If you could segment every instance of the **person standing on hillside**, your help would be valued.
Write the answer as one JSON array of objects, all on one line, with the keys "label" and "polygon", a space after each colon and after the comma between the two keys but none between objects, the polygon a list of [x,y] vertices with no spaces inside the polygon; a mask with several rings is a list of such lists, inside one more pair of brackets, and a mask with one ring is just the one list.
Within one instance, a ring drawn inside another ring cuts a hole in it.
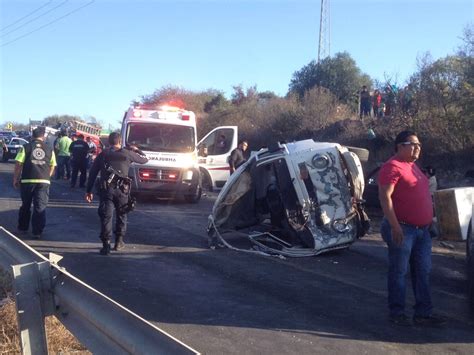
[{"label": "person standing on hillside", "polygon": [[[62,178],[69,180],[70,176],[70,153],[69,149],[72,141],[65,132],[62,132],[60,137],[56,144],[58,145],[54,148],[58,150],[58,165],[56,173],[56,179],[58,180]],[[66,172],[66,175],[63,173]]]},{"label": "person standing on hillside", "polygon": [[[22,204],[19,211],[18,228],[19,232],[24,233],[28,231],[31,217],[32,232],[35,239],[40,239],[46,224],[46,209],[49,198],[49,194],[50,178],[53,174],[56,164],[55,155],[51,147],[49,147],[44,143],[45,127],[37,127],[32,134],[32,141],[26,144],[20,149],[15,158],[16,162],[13,178],[13,185],[16,190],[20,186]],[[31,216],[31,205],[33,202],[33,212]]]},{"label": "person standing on hillside", "polygon": [[395,139],[395,155],[384,164],[380,170],[378,179],[379,187],[379,197],[384,216],[381,226],[381,234],[388,247],[389,268],[388,273],[388,302],[391,322],[398,325],[408,326],[412,324],[405,313],[406,274],[410,265],[411,277],[415,299],[413,323],[417,325],[442,325],[446,320],[433,314],[430,285],[431,257],[431,237],[429,232],[433,216],[433,209],[428,179],[415,162],[419,157],[421,150],[421,144],[415,132],[409,131],[401,131]]},{"label": "person standing on hillside", "polygon": [[84,135],[78,134],[76,140],[72,142],[69,148],[71,155],[71,165],[72,169],[71,184],[70,183],[71,188],[74,188],[76,184],[78,174],[80,171],[80,176],[79,187],[84,188],[85,186],[87,170],[88,158],[89,151],[90,149],[88,144],[84,140]]},{"label": "person standing on hillside", "polygon": [[380,110],[381,112],[382,97],[379,91],[380,90],[375,90],[373,96],[373,110],[374,118],[377,118],[381,117]]},{"label": "person standing on hillside", "polygon": [[360,93],[360,119],[364,118],[362,116],[366,117],[370,116],[371,104],[371,96],[369,90],[368,92],[367,86],[364,85]]}]

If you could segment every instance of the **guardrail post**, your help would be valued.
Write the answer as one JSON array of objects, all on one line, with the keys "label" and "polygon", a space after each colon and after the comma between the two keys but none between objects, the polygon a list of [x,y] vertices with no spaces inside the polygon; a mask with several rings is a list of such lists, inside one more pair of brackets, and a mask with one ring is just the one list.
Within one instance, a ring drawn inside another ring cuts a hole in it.
[{"label": "guardrail post", "polygon": [[[38,263],[34,262],[29,264],[12,265],[14,278],[13,283],[17,312],[17,316],[20,335],[20,343],[22,354],[28,355],[33,354],[48,354],[44,320],[45,315],[44,308],[47,302],[43,297],[46,283],[42,281],[49,272],[48,262],[44,262]],[[44,281],[50,282],[49,279]]]}]

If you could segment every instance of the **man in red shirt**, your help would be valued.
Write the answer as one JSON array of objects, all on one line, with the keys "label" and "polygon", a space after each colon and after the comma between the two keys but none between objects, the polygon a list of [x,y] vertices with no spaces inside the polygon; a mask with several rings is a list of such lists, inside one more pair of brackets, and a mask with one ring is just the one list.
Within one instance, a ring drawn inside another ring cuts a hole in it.
[{"label": "man in red shirt", "polygon": [[409,264],[416,303],[414,307],[413,324],[418,325],[440,325],[446,322],[444,318],[432,314],[432,306],[430,286],[431,256],[431,239],[429,231],[433,216],[433,209],[428,179],[415,162],[419,157],[421,150],[421,144],[415,132],[409,131],[403,131],[397,135],[395,142],[395,155],[384,164],[379,173],[379,198],[384,214],[384,219],[381,226],[382,237],[388,246],[389,267],[388,276],[388,300],[391,322],[400,325],[411,325],[409,318],[405,314],[405,302],[406,276]]}]

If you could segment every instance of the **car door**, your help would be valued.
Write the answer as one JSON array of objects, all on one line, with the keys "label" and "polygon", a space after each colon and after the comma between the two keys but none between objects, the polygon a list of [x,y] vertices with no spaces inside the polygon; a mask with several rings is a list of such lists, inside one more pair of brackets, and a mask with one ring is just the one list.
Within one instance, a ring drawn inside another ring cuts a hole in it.
[{"label": "car door", "polygon": [[238,138],[238,130],[237,126],[222,126],[214,129],[207,134],[198,142],[198,161],[201,171],[203,174],[203,182],[207,182],[211,187],[222,187],[229,177],[229,172],[228,157],[233,149],[237,148]]}]

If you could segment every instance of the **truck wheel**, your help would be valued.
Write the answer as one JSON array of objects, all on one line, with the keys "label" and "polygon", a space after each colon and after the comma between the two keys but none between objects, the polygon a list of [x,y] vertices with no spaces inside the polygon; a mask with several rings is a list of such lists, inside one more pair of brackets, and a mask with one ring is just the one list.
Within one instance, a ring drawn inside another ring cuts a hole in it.
[{"label": "truck wheel", "polygon": [[347,146],[347,149],[357,155],[361,163],[364,163],[368,161],[369,159],[369,152],[367,149],[363,148],[362,148]]},{"label": "truck wheel", "polygon": [[202,193],[202,188],[199,186],[197,186],[195,192],[192,194],[188,195],[184,195],[185,200],[190,203],[196,203],[200,200]]},{"label": "truck wheel", "polygon": [[206,170],[201,168],[200,171],[202,179],[202,188],[210,192],[213,192],[213,189],[212,180],[209,174]]}]

